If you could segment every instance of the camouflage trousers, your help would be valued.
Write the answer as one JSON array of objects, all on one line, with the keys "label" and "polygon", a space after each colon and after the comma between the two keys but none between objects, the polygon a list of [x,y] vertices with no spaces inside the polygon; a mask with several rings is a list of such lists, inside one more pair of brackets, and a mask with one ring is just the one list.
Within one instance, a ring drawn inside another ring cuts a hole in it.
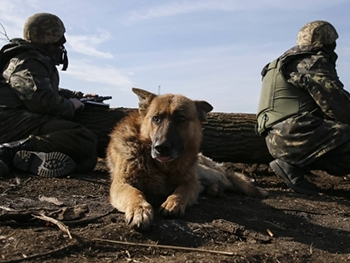
[{"label": "camouflage trousers", "polygon": [[76,172],[86,173],[93,170],[97,161],[97,152],[96,148],[97,144],[97,139],[95,134],[80,124],[46,115],[45,116],[26,111],[13,111],[12,110],[5,113],[3,111],[0,115],[0,143],[11,142],[31,137],[27,143],[26,149],[34,151],[45,152],[61,152],[71,157],[76,162]]},{"label": "camouflage trousers", "polygon": [[314,160],[308,167],[311,170],[322,170],[332,175],[338,176],[342,176],[350,174],[350,140],[334,149]]},{"label": "camouflage trousers", "polygon": [[280,159],[288,163],[304,168],[322,170],[333,175],[343,175],[350,174],[350,126],[342,123],[315,117],[309,113],[305,113],[298,116],[288,119],[273,126],[266,136],[266,144],[271,155],[276,159]]}]

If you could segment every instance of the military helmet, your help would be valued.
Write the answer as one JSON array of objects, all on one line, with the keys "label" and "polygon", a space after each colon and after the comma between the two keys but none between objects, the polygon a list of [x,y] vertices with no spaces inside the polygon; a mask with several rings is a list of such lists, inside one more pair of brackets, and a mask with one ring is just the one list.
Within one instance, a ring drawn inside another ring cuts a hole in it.
[{"label": "military helmet", "polygon": [[300,30],[298,34],[297,40],[297,44],[300,46],[304,46],[308,45],[309,46],[320,47],[334,43],[338,37],[338,34],[336,30],[333,25],[326,21],[319,20],[315,20],[317,21],[310,22],[303,26]]},{"label": "military helmet", "polygon": [[65,28],[63,23],[60,18],[55,15],[48,13],[38,13],[31,16],[26,20],[23,31],[23,36],[25,40],[35,43],[42,44],[52,44],[58,42],[63,36],[65,32]]}]

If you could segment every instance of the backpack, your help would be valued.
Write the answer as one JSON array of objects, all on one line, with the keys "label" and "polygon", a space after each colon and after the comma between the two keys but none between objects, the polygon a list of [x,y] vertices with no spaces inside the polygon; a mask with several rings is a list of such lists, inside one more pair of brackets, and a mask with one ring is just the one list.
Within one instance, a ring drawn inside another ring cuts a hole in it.
[{"label": "backpack", "polygon": [[[25,51],[37,49],[35,46],[21,38],[15,38],[10,40],[10,43],[7,44],[2,47],[0,51],[0,72],[2,73],[3,70],[11,58],[12,58],[20,53]],[[2,74],[0,74],[0,79],[2,78]]]},{"label": "backpack", "polygon": [[2,47],[0,51],[0,88],[1,92],[0,101],[0,108],[16,108],[22,106],[22,102],[14,93],[13,89],[10,88],[9,84],[7,84],[2,74],[4,69],[10,60],[15,56],[25,51],[37,49],[34,45],[20,38],[15,38],[10,40],[10,42]]}]

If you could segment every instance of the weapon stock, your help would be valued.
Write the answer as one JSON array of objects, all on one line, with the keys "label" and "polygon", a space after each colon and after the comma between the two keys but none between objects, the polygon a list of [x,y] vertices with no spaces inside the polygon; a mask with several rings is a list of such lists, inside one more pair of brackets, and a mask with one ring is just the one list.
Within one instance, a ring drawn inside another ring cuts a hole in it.
[{"label": "weapon stock", "polygon": [[95,97],[89,97],[81,98],[80,101],[84,103],[85,107],[90,107],[105,108],[109,108],[110,105],[103,102],[106,100],[112,99],[112,96],[97,96]]}]

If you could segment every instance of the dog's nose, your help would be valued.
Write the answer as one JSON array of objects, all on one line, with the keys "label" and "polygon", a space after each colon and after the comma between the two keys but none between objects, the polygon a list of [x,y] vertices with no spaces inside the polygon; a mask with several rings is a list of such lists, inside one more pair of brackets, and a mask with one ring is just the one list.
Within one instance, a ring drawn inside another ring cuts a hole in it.
[{"label": "dog's nose", "polygon": [[166,141],[162,143],[160,143],[155,145],[154,147],[156,151],[159,155],[164,156],[170,155],[172,147],[170,142]]}]

